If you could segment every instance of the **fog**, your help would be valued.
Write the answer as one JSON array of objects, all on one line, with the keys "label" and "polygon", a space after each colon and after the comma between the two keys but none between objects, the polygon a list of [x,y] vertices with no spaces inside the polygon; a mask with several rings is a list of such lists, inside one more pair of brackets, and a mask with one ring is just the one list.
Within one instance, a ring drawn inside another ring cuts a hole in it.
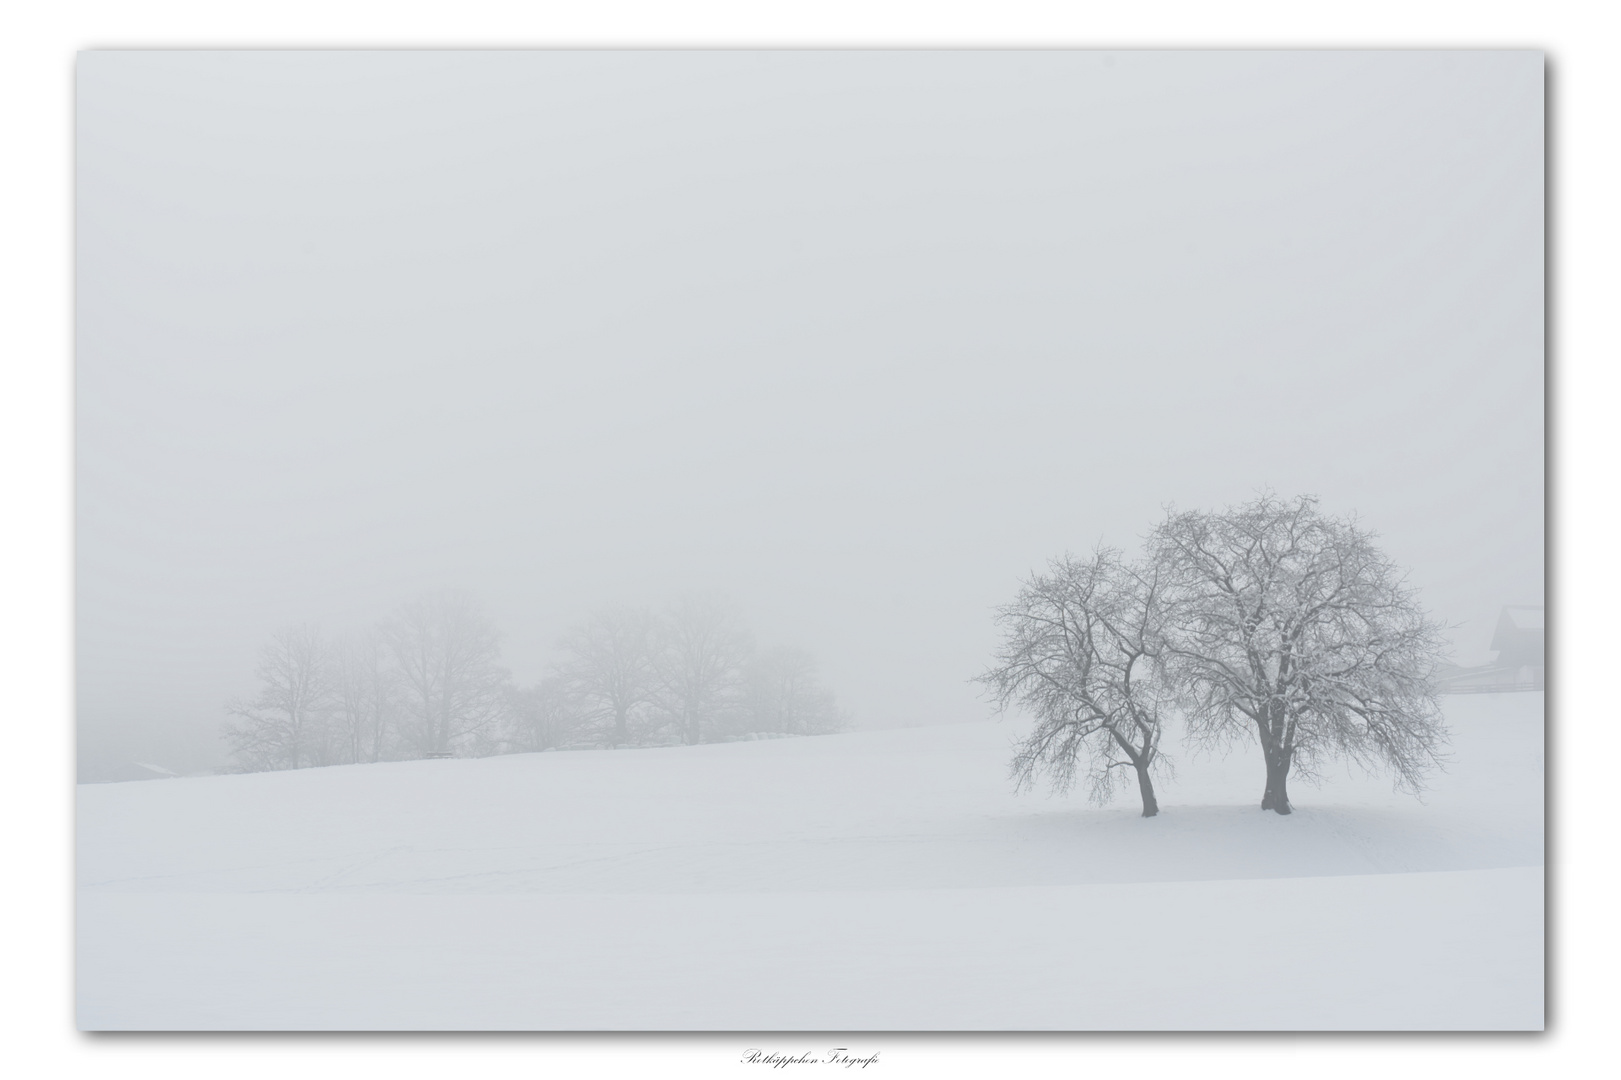
[{"label": "fog", "polygon": [[1483,659],[1499,606],[1543,602],[1543,58],[1537,53],[587,52],[545,53],[85,53],[77,68],[77,656],[80,763],[138,758],[188,770],[214,764],[225,699],[249,690],[259,644],[286,623],[362,626],[425,591],[475,592],[506,633],[502,658],[521,682],[544,673],[564,629],[608,602],[659,605],[696,590],[730,595],[762,641],[806,648],[860,728],[978,720],[991,711],[972,683],[995,644],[990,611],[1051,556],[1105,542],[1129,548],[1173,506],[1220,508],[1267,488],[1361,518],[1453,632],[1460,661]]}]

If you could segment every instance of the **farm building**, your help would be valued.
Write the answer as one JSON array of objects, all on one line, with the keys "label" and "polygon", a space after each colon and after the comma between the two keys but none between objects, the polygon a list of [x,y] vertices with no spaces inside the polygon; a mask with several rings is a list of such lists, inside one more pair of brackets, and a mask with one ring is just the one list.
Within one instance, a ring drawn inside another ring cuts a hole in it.
[{"label": "farm building", "polygon": [[1442,672],[1440,678],[1443,693],[1464,693],[1538,691],[1544,690],[1545,672],[1545,649],[1544,610],[1543,606],[1508,605],[1501,610],[1490,646],[1497,654],[1495,661],[1482,666],[1466,668],[1452,667]]}]

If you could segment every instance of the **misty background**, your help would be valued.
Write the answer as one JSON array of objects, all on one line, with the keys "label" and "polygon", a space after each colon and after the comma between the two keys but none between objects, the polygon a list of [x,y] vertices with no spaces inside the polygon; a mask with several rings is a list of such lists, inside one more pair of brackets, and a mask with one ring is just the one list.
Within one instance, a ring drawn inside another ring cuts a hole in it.
[{"label": "misty background", "polygon": [[1051,556],[1105,542],[1130,547],[1165,511],[1241,503],[1261,488],[1321,495],[1325,513],[1357,513],[1453,632],[1459,663],[1483,660],[1500,605],[1543,603],[1543,61],[1539,53],[584,52],[86,52],[77,65],[77,653],[80,778],[133,758],[188,772],[218,763],[225,700],[251,690],[258,646],[289,622],[355,628],[430,590],[471,590],[505,632],[503,661],[521,683],[546,672],[563,630],[607,603],[661,605],[693,591],[726,593],[762,638],[809,651],[858,728],[956,722],[990,715],[974,684],[997,639],[990,611]]}]

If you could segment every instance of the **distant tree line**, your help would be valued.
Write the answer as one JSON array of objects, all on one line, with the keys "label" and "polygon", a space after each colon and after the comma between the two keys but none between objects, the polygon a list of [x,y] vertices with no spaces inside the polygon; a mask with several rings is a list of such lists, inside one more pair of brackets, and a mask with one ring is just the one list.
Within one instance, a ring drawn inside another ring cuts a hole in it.
[{"label": "distant tree line", "polygon": [[259,654],[257,695],[228,703],[225,734],[234,770],[257,771],[443,756],[478,756],[574,748],[696,744],[755,734],[808,735],[837,731],[847,722],[808,654],[792,648],[758,649],[728,603],[716,596],[687,596],[661,611],[632,607],[605,608],[570,629],[559,643],[561,659],[533,685],[519,686],[501,664],[501,633],[479,603],[466,593],[447,592],[412,600],[375,625],[355,633],[327,636],[314,623],[290,626],[272,635]]},{"label": "distant tree line", "polygon": [[1066,555],[1026,581],[1017,599],[998,612],[1004,643],[981,681],[1002,708],[1020,707],[1037,721],[1011,762],[1013,777],[1024,787],[1043,771],[1060,791],[1084,777],[1094,799],[1104,803],[1120,785],[1135,777],[1145,817],[1159,813],[1153,778],[1169,764],[1161,747],[1166,720],[1178,716],[1195,745],[1255,744],[1266,767],[1261,809],[1290,814],[1289,777],[1317,778],[1324,762],[1339,757],[1391,775],[1399,788],[1417,793],[1429,771],[1441,764],[1447,734],[1437,702],[1436,674],[1445,654],[1443,627],[1429,619],[1402,574],[1355,521],[1322,514],[1314,496],[1285,501],[1269,494],[1227,511],[1168,513],[1134,560],[1106,547],[1086,559]]}]

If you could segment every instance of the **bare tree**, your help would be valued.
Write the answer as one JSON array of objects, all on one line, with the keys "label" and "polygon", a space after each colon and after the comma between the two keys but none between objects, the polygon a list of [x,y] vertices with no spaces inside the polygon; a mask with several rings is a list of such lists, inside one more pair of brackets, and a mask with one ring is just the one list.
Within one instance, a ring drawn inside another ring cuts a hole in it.
[{"label": "bare tree", "polygon": [[567,632],[558,645],[567,655],[559,670],[568,691],[581,705],[587,716],[605,728],[609,743],[614,746],[628,745],[632,739],[632,721],[636,712],[653,701],[657,675],[655,665],[652,618],[645,610],[625,607],[605,608]]},{"label": "bare tree", "polygon": [[1038,771],[1046,770],[1057,790],[1069,790],[1084,762],[1092,799],[1106,803],[1130,769],[1136,774],[1144,818],[1159,813],[1151,777],[1166,764],[1161,751],[1162,717],[1171,695],[1159,662],[1160,585],[1155,567],[1125,564],[1114,549],[1101,549],[1091,559],[1061,558],[1026,583],[1015,601],[997,613],[1005,639],[994,664],[980,679],[1003,710],[1017,704],[1033,714],[1037,725],[1020,746],[1010,768],[1021,789],[1030,785]]},{"label": "bare tree", "polygon": [[402,736],[421,754],[446,754],[460,748],[477,752],[488,742],[505,706],[508,673],[498,665],[501,637],[493,622],[470,595],[451,592],[426,596],[401,607],[385,625],[384,633],[398,669],[401,685],[399,720]]},{"label": "bare tree", "polygon": [[1417,792],[1428,770],[1438,765],[1447,734],[1436,701],[1434,674],[1445,653],[1440,625],[1430,621],[1394,565],[1354,521],[1324,516],[1309,495],[1287,503],[1269,494],[1223,513],[1170,513],[1150,538],[1151,557],[1165,578],[1167,656],[1179,676],[1190,735],[1220,742],[1252,731],[1259,741],[1267,771],[1261,808],[1290,814],[1287,782],[1291,772],[1315,780],[1321,761],[1334,754],[1393,772],[1398,788]]},{"label": "bare tree", "polygon": [[344,752],[344,760],[351,762],[376,762],[384,757],[400,703],[400,679],[382,630],[372,628],[335,640],[331,649],[331,680],[335,702],[335,724]]},{"label": "bare tree", "polygon": [[322,762],[320,743],[327,712],[332,700],[328,660],[320,630],[312,624],[302,624],[279,631],[262,647],[256,672],[261,688],[253,699],[231,701],[226,708],[232,719],[225,731],[238,767],[246,771],[293,769]]},{"label": "bare tree", "polygon": [[751,651],[749,637],[739,625],[729,605],[717,595],[695,594],[683,597],[670,608],[660,627],[659,669],[661,695],[665,712],[677,726],[683,741],[690,746],[699,743],[728,710],[737,706],[741,684],[741,670]]},{"label": "bare tree", "polygon": [[836,731],[845,725],[845,719],[835,703],[834,695],[821,685],[813,657],[798,649],[777,648],[756,655],[744,665],[745,721],[750,730],[796,734],[818,734]]},{"label": "bare tree", "polygon": [[580,709],[563,676],[553,674],[533,686],[511,689],[511,705],[508,711],[508,731],[507,744],[512,752],[536,752],[569,745],[581,723]]}]

